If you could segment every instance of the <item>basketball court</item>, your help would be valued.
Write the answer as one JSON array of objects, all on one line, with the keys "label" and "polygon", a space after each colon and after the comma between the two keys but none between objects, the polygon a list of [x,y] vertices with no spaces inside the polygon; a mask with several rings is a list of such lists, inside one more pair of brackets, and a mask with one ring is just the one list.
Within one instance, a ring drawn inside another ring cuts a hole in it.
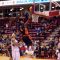
[{"label": "basketball court", "polygon": [[[57,60],[55,59],[41,59],[33,58],[25,57],[21,57],[21,59],[19,60]],[[0,56],[0,60],[9,60],[9,57],[4,56]]]}]

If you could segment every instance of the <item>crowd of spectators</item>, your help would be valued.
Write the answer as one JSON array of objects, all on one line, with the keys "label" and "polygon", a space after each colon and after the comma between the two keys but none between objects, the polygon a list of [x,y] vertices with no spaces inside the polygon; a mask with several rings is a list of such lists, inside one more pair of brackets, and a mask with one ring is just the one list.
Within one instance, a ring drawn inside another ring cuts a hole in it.
[{"label": "crowd of spectators", "polygon": [[[44,57],[45,58],[52,58],[57,57],[56,54],[56,50],[58,46],[60,38],[60,36],[55,36],[54,38],[50,38],[49,43],[47,41],[47,44],[43,41],[46,40],[49,35],[59,26],[59,22],[58,21],[60,20],[56,19],[59,17],[55,17],[48,19],[41,17],[39,17],[39,22],[37,23],[32,22],[27,24],[29,32],[32,37],[33,47],[34,47],[33,52],[34,50],[34,56],[40,58]],[[0,33],[0,54],[2,51],[2,55],[3,54],[7,52],[7,47],[10,43],[11,45],[11,34],[12,32],[13,34],[13,30],[16,35],[16,38],[18,41],[20,45],[19,49],[20,47],[20,55],[23,56],[25,55],[25,51],[27,50],[27,46],[26,45],[21,38],[22,38],[22,35],[19,30],[20,30],[20,27],[23,27],[24,23],[21,19],[21,22],[19,19],[16,23],[16,21],[13,21],[13,22],[12,22],[10,28],[11,26],[11,30],[9,27],[10,23],[10,21],[8,24],[4,24],[6,25],[5,28],[8,29],[9,28],[10,29],[11,33],[7,34],[8,33]],[[0,31],[1,32],[7,32],[3,29],[1,30]],[[39,38],[37,40],[34,38]],[[16,24],[14,25],[13,23],[14,22]],[[43,40],[42,38],[43,36]],[[60,35],[60,32],[59,33]]]}]

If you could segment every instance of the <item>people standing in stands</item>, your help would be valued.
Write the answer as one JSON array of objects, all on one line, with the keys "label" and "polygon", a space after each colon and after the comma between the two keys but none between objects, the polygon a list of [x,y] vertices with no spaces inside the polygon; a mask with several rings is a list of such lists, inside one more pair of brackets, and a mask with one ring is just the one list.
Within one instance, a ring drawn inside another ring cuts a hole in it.
[{"label": "people standing in stands", "polygon": [[34,51],[34,53],[35,57],[36,57],[40,58],[41,56],[41,46],[39,44]]},{"label": "people standing in stands", "polygon": [[16,27],[19,31],[20,27],[20,22],[19,18],[16,22]]},{"label": "people standing in stands", "polygon": [[[11,39],[11,35],[10,38],[10,43],[7,43],[7,46],[6,46],[8,54],[7,55],[11,58],[8,60],[12,60],[12,50]],[[12,35],[14,35],[13,33]]]},{"label": "people standing in stands", "polygon": [[8,56],[11,58],[8,60],[12,60],[12,51],[11,44],[7,44],[7,48]]},{"label": "people standing in stands", "polygon": [[39,27],[35,27],[36,32],[36,36],[39,37],[41,32],[41,28]]},{"label": "people standing in stands", "polygon": [[59,37],[58,48],[59,50],[60,48],[60,39]]},{"label": "people standing in stands", "polygon": [[26,50],[26,47],[24,45],[20,47],[20,51],[22,57],[23,56]]},{"label": "people standing in stands", "polygon": [[57,50],[58,50],[57,55],[57,60],[60,60],[60,39],[59,37],[59,42],[57,46],[58,47]]}]

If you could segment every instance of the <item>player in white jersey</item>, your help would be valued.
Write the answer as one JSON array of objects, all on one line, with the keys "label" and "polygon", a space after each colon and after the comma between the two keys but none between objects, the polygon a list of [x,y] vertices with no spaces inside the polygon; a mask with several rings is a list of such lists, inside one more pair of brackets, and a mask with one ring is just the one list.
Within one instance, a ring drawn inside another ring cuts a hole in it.
[{"label": "player in white jersey", "polygon": [[12,38],[11,42],[12,52],[12,60],[20,60],[20,53],[19,49],[18,42],[15,38]]}]

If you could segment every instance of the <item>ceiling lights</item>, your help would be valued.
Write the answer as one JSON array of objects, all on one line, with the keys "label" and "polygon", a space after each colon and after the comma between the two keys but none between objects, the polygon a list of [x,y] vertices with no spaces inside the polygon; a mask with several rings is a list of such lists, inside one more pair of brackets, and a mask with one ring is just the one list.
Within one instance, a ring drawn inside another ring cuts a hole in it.
[{"label": "ceiling lights", "polygon": [[23,7],[20,7],[20,11],[24,9]]},{"label": "ceiling lights", "polygon": [[9,10],[11,11],[15,10],[13,9],[13,8]]}]

